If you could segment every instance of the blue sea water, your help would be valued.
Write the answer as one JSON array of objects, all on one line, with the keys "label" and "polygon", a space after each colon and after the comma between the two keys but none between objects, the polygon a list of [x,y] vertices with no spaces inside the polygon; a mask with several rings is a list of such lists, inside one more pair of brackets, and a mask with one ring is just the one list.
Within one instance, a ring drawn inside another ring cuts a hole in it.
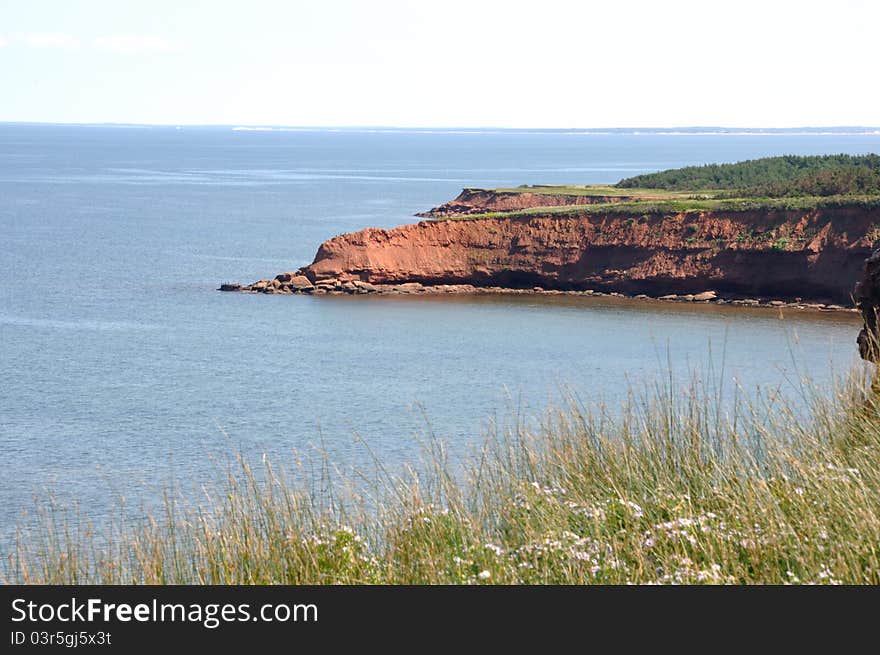
[{"label": "blue sea water", "polygon": [[856,320],[842,315],[788,314],[727,308],[644,304],[592,299],[509,297],[401,298],[269,296],[217,293],[219,281],[251,282],[310,262],[321,240],[368,226],[391,227],[413,221],[412,215],[454,197],[463,186],[511,186],[536,183],[609,183],[633,174],[686,165],[783,154],[880,152],[878,134],[592,134],[524,131],[376,130],[243,131],[224,128],[53,126],[0,124],[0,449],[7,459],[0,480],[0,534],[7,535],[38,494],[50,489],[61,501],[78,500],[84,513],[100,521],[113,495],[152,496],[170,476],[195,484],[217,476],[217,461],[236,452],[283,462],[320,446],[340,468],[370,466],[370,451],[392,470],[419,458],[421,438],[430,430],[460,456],[481,441],[489,418],[517,410],[535,416],[569,387],[585,401],[619,402],[629,385],[662,374],[669,362],[682,378],[724,354],[724,378],[746,389],[795,386],[799,376],[810,375],[821,385],[854,363]]}]

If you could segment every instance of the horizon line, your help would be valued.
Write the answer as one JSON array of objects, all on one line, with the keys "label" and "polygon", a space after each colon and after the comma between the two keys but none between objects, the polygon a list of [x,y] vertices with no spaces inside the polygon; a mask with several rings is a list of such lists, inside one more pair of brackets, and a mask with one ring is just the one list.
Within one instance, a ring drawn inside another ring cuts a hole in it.
[{"label": "horizon line", "polygon": [[261,129],[320,130],[451,130],[546,131],[585,131],[688,130],[763,131],[780,131],[853,130],[880,131],[880,125],[801,125],[781,127],[777,126],[741,126],[707,125],[630,126],[558,127],[523,126],[518,127],[487,125],[476,126],[438,125],[421,125],[417,126],[353,124],[347,125],[298,125],[259,123],[148,123],[117,121],[102,121],[64,122],[46,121],[0,120],[0,125],[68,126],[73,127],[142,127],[199,128],[239,128],[256,130]]}]

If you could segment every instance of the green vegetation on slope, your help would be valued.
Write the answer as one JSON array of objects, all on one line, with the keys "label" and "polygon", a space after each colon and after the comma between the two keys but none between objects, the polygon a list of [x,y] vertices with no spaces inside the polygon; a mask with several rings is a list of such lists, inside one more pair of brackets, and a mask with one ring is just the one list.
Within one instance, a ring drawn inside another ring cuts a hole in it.
[{"label": "green vegetation on slope", "polygon": [[880,156],[873,154],[858,156],[841,154],[816,156],[784,156],[764,158],[728,164],[712,164],[680,168],[623,179],[615,185],[620,189],[641,188],[687,191],[706,189],[735,190],[738,197],[822,196],[848,194],[880,194]]},{"label": "green vegetation on slope", "polygon": [[880,196],[857,196],[841,195],[824,197],[740,198],[714,198],[694,197],[666,200],[643,200],[627,202],[613,202],[584,205],[541,206],[524,209],[500,211],[489,211],[477,214],[465,214],[436,217],[432,220],[470,220],[556,216],[611,215],[640,216],[665,215],[677,213],[765,211],[808,210],[844,207],[855,207],[873,209],[880,209]]},{"label": "green vegetation on slope", "polygon": [[517,419],[508,431],[499,428],[471,469],[466,484],[449,472],[442,448],[433,443],[426,473],[404,480],[387,479],[343,503],[334,493],[314,495],[306,485],[291,484],[269,467],[256,473],[247,468],[196,508],[170,503],[165,516],[119,525],[99,537],[72,519],[46,510],[36,528],[22,534],[7,562],[6,581],[30,583],[291,583],[464,583],[767,583],[880,584],[880,397],[864,378],[854,377],[834,400],[816,399],[810,416],[786,407],[778,395],[754,406],[725,406],[711,382],[634,393],[619,415],[594,414],[575,403],[565,410],[548,414],[540,428],[528,432]]},{"label": "green vegetation on slope", "polygon": [[587,196],[591,197],[664,199],[685,198],[693,198],[697,195],[712,195],[714,191],[701,191],[697,194],[692,191],[676,191],[636,188],[619,188],[615,186],[601,185],[522,185],[518,187],[502,188],[496,188],[492,191],[499,193],[529,193],[539,195]]},{"label": "green vegetation on slope", "polygon": [[875,208],[880,206],[880,155],[873,154],[858,156],[840,154],[819,156],[782,156],[745,161],[732,164],[713,164],[681,168],[627,178],[614,185],[523,185],[518,187],[492,189],[498,193],[525,193],[561,197],[595,197],[595,201],[588,205],[569,204],[497,211],[473,212],[434,217],[439,220],[536,216],[557,216],[593,214],[651,214],[675,212],[807,210],[848,206]]}]

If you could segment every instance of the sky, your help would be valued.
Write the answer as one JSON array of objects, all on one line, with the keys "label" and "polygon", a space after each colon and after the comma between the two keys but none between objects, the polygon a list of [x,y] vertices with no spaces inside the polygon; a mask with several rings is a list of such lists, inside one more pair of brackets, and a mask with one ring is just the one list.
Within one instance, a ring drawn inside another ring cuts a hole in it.
[{"label": "sky", "polygon": [[507,1],[485,0],[210,0],[0,0],[0,121],[229,125],[567,128],[708,126],[777,127],[880,125],[877,36],[880,31],[880,1],[872,0],[703,0]]}]

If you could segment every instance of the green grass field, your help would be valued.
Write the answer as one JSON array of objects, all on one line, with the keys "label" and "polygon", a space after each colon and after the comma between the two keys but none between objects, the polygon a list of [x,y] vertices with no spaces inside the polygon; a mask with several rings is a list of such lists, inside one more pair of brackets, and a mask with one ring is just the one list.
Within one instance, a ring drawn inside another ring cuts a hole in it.
[{"label": "green grass field", "polygon": [[[484,217],[494,218],[583,213],[616,213],[649,214],[662,212],[771,210],[788,209],[806,210],[825,207],[856,206],[875,208],[880,200],[880,156],[873,154],[858,156],[840,154],[817,156],[778,156],[727,164],[711,164],[673,169],[627,178],[614,185],[526,185],[488,190],[500,193],[529,193],[538,195],[622,199],[588,206],[572,205],[466,215],[465,218]],[[437,217],[442,221],[451,217]]]},{"label": "green grass field", "polygon": [[603,185],[525,185],[520,187],[504,188],[497,188],[490,190],[499,193],[529,193],[541,195],[555,195],[578,196],[621,197],[664,199],[714,197],[716,192],[708,190],[696,192],[692,191],[672,191],[661,189],[637,188],[619,188],[615,186]]},{"label": "green grass field", "polygon": [[639,216],[644,215],[665,215],[675,213],[766,211],[805,210],[844,207],[856,207],[872,209],[880,209],[880,196],[841,196],[774,198],[725,198],[721,199],[694,197],[665,200],[646,200],[630,202],[615,202],[580,205],[543,206],[507,211],[497,211],[451,216],[438,216],[432,220],[470,220],[548,216],[613,215]]}]

